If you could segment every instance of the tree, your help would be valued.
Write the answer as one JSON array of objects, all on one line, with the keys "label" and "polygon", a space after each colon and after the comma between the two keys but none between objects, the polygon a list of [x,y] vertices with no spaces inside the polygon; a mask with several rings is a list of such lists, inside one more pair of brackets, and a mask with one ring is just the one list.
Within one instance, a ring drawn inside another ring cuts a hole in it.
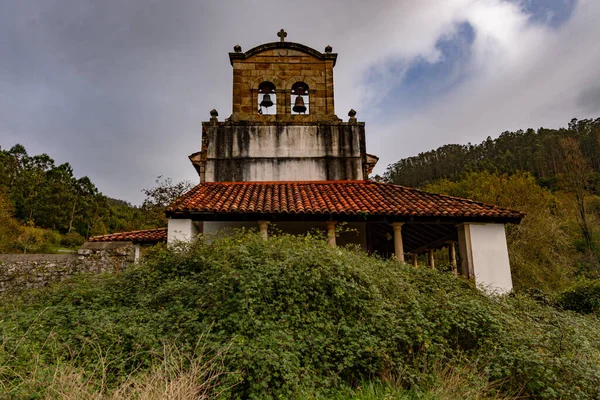
[{"label": "tree", "polygon": [[0,253],[10,252],[15,246],[22,229],[15,218],[13,217],[14,213],[14,207],[6,195],[0,191]]},{"label": "tree", "polygon": [[541,128],[536,131],[532,129],[505,132],[495,139],[488,138],[480,144],[471,145],[450,144],[408,158],[402,159],[389,166],[384,176],[386,180],[393,183],[411,186],[422,186],[440,179],[458,180],[467,172],[487,171],[513,174],[518,171],[526,171],[533,175],[539,182],[553,190],[557,189],[558,164],[561,158],[560,141],[565,138],[573,138],[579,143],[580,154],[598,175],[598,182],[595,188],[591,187],[596,193],[600,195],[600,118],[596,119],[572,120],[566,129],[547,129]]},{"label": "tree", "polygon": [[571,193],[575,200],[579,225],[589,253],[590,259],[597,259],[595,252],[592,231],[587,214],[586,205],[586,197],[588,193],[587,189],[590,183],[593,171],[588,162],[583,156],[581,152],[579,142],[573,138],[564,138],[559,142],[560,146],[561,154],[558,165],[559,175],[559,181],[563,189]]},{"label": "tree", "polygon": [[73,189],[72,195],[70,200],[72,205],[70,211],[67,234],[71,232],[73,227],[73,224],[77,216],[85,216],[85,211],[97,197],[99,193],[95,186],[87,176],[72,181]]},{"label": "tree", "polygon": [[165,210],[167,206],[179,197],[191,189],[194,185],[189,181],[182,181],[177,183],[173,183],[171,178],[163,178],[159,175],[156,180],[156,187],[141,190],[147,196],[142,205],[142,210],[144,214],[145,225],[149,227],[163,227],[167,225],[167,220],[165,214]]},{"label": "tree", "polygon": [[112,232],[134,230],[165,225],[164,208],[171,200],[191,187],[189,182],[173,184],[170,179],[157,180],[158,186],[144,191],[148,196],[146,206],[143,210],[124,201],[106,198],[88,177],[77,178],[70,164],[66,163],[56,166],[53,159],[46,154],[36,155],[29,155],[23,145],[18,144],[7,150],[0,148],[0,189],[5,195],[13,210],[14,218],[23,225],[34,226],[43,229],[52,229],[64,234],[76,232],[85,237]]}]

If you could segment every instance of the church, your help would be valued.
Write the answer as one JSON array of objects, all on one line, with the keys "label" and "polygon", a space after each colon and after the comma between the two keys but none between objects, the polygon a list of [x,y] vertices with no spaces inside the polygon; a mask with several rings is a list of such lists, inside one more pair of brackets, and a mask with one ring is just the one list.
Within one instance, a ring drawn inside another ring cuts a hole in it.
[{"label": "church", "polygon": [[[379,159],[367,152],[365,123],[357,120],[355,110],[350,110],[346,121],[335,115],[333,70],[338,56],[329,45],[322,52],[304,45],[286,40],[287,34],[283,29],[278,34],[279,40],[257,46],[244,52],[238,44],[229,55],[233,75],[232,114],[222,121],[216,109],[211,111],[209,121],[202,123],[201,148],[189,157],[199,176],[200,183],[168,206],[166,212],[168,219],[167,243],[189,242],[199,233],[209,234],[241,227],[257,229],[265,239],[274,230],[294,234],[302,234],[316,229],[324,232],[331,246],[354,244],[369,252],[418,266],[419,260],[425,259],[430,267],[434,267],[434,251],[446,248],[455,273],[476,281],[478,286],[491,292],[506,293],[513,290],[505,231],[506,223],[519,223],[524,213],[470,200],[430,193],[398,185],[371,181],[368,177]],[[110,240],[110,234],[95,240]]]}]

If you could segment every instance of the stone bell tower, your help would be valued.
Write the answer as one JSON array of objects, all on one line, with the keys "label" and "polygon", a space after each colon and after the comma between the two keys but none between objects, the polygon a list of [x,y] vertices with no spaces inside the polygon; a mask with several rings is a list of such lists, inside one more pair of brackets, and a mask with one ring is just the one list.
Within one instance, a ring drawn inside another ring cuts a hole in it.
[{"label": "stone bell tower", "polygon": [[229,57],[233,70],[232,115],[224,121],[219,121],[217,110],[211,111],[211,120],[202,124],[202,150],[189,156],[202,182],[288,181],[365,180],[376,159],[366,153],[364,123],[356,121],[354,110],[349,113],[350,119],[346,123],[335,115],[334,105],[333,70],[337,57],[330,46],[326,46],[323,53],[302,44],[285,41],[287,34],[283,29],[278,33],[279,40],[257,46],[245,52],[237,44]]}]

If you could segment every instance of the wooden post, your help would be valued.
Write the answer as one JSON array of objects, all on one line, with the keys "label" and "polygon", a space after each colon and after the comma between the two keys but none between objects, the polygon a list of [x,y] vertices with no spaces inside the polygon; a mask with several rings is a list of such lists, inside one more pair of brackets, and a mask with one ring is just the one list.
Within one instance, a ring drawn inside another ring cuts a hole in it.
[{"label": "wooden post", "polygon": [[264,240],[267,240],[268,238],[268,228],[267,221],[261,220],[263,221],[258,221],[260,232],[260,233]]},{"label": "wooden post", "polygon": [[435,268],[434,249],[429,249],[429,264],[430,268],[435,269]]},{"label": "wooden post", "polygon": [[336,221],[327,221],[326,224],[327,228],[327,232],[328,244],[332,247],[336,247],[336,240],[335,229]]},{"label": "wooden post", "polygon": [[416,253],[413,253],[412,256],[412,261],[413,267],[418,268],[418,257]]},{"label": "wooden post", "polygon": [[404,263],[404,256],[402,236],[402,229],[403,223],[399,222],[395,222],[391,224],[394,232],[394,248],[395,258],[400,262]]}]

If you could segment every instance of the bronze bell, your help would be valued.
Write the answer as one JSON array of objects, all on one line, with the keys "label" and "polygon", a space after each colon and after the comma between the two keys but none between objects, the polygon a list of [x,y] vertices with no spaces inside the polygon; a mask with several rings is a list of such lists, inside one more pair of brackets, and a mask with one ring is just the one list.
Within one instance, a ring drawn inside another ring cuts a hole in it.
[{"label": "bronze bell", "polygon": [[301,85],[299,85],[295,88],[294,92],[295,94],[300,95],[305,95],[307,94],[307,90],[305,86]]},{"label": "bronze bell", "polygon": [[297,113],[305,113],[307,109],[305,105],[304,100],[302,96],[297,96],[295,100],[295,103],[292,110]]},{"label": "bronze bell", "polygon": [[264,107],[267,108],[273,106],[274,103],[272,101],[269,94],[264,94],[262,100],[260,104],[260,107]]}]

